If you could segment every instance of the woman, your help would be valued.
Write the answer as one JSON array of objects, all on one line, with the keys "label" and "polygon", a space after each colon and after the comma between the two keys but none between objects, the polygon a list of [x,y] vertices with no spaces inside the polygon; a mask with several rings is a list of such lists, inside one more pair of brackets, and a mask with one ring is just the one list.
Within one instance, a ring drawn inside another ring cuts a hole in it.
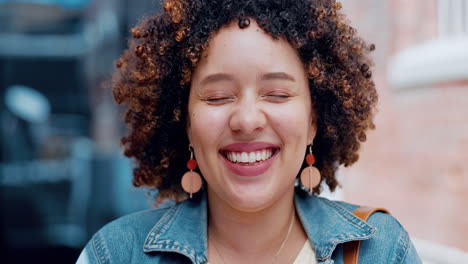
[{"label": "woman", "polygon": [[366,54],[375,47],[364,44],[339,11],[341,4],[332,0],[286,1],[238,1],[166,0],[162,14],[148,18],[132,30],[133,36],[130,47],[116,63],[118,70],[114,77],[114,94],[116,101],[129,107],[125,120],[132,128],[131,133],[122,139],[126,155],[135,158],[134,185],[159,189],[158,203],[169,199],[180,201],[171,207],[140,212],[114,221],[95,234],[79,258],[78,263],[343,263],[343,245],[352,240],[362,240],[359,253],[359,263],[421,263],[405,230],[387,213],[374,213],[366,223],[350,213],[358,206],[318,198],[322,181],[333,191],[337,185],[335,173],[339,165],[349,166],[357,161],[360,143],[366,140],[366,130],[374,127],[373,116],[377,97]]}]

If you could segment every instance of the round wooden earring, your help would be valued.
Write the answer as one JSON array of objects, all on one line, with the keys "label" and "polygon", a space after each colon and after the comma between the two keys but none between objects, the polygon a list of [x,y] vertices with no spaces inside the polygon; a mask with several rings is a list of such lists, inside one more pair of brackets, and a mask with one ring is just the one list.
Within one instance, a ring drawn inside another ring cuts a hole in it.
[{"label": "round wooden earring", "polygon": [[309,166],[303,169],[300,176],[301,182],[303,186],[310,190],[312,190],[320,184],[321,178],[320,172],[316,167],[312,166],[315,162],[315,158],[312,153],[311,153],[306,156],[306,161]]},{"label": "round wooden earring", "polygon": [[201,188],[202,184],[202,180],[200,175],[196,172],[192,171],[197,167],[197,165],[196,161],[192,158],[187,162],[187,167],[190,171],[186,172],[183,176],[181,180],[181,184],[182,188],[185,192],[189,193],[189,197],[192,198],[192,194],[198,192]]}]

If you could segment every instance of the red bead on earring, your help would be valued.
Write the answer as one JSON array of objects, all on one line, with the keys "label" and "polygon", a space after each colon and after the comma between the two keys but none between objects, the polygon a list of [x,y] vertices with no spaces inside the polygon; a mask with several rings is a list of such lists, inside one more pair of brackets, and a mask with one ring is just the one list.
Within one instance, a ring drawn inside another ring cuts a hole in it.
[{"label": "red bead on earring", "polygon": [[321,178],[320,171],[315,167],[313,165],[315,162],[315,158],[313,154],[312,153],[312,145],[310,145],[309,148],[309,153],[306,157],[306,161],[309,166],[303,169],[300,177],[302,185],[311,191],[320,184]]},{"label": "red bead on earring", "polygon": [[189,148],[191,155],[189,160],[187,163],[187,168],[190,170],[187,172],[182,176],[181,183],[182,188],[185,192],[189,193],[189,197],[192,198],[192,194],[198,192],[201,188],[202,184],[202,180],[200,175],[196,172],[194,171],[197,167],[197,163],[195,159],[193,157],[193,150],[191,146],[189,146]]}]

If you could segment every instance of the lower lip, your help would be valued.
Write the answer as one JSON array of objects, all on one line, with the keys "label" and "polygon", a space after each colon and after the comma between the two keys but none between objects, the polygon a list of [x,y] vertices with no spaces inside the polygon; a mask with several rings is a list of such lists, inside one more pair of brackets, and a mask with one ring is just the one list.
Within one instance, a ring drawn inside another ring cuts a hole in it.
[{"label": "lower lip", "polygon": [[251,177],[260,175],[267,171],[272,164],[275,159],[277,158],[279,151],[275,151],[277,152],[271,157],[267,160],[256,164],[254,165],[241,165],[237,163],[234,163],[230,161],[224,156],[220,154],[218,155],[221,155],[225,164],[229,170],[238,175],[241,176]]}]

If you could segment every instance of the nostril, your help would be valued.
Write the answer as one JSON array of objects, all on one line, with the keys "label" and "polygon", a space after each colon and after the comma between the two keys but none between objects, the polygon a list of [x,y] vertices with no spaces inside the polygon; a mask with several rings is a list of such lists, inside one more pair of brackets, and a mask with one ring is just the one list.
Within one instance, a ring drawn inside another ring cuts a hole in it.
[{"label": "nostril", "polygon": [[231,130],[238,132],[243,132],[241,133],[248,134],[253,133],[263,129],[267,123],[267,120],[263,113],[257,110],[255,110],[250,107],[245,107],[245,108],[236,112],[231,118],[229,123]]}]

